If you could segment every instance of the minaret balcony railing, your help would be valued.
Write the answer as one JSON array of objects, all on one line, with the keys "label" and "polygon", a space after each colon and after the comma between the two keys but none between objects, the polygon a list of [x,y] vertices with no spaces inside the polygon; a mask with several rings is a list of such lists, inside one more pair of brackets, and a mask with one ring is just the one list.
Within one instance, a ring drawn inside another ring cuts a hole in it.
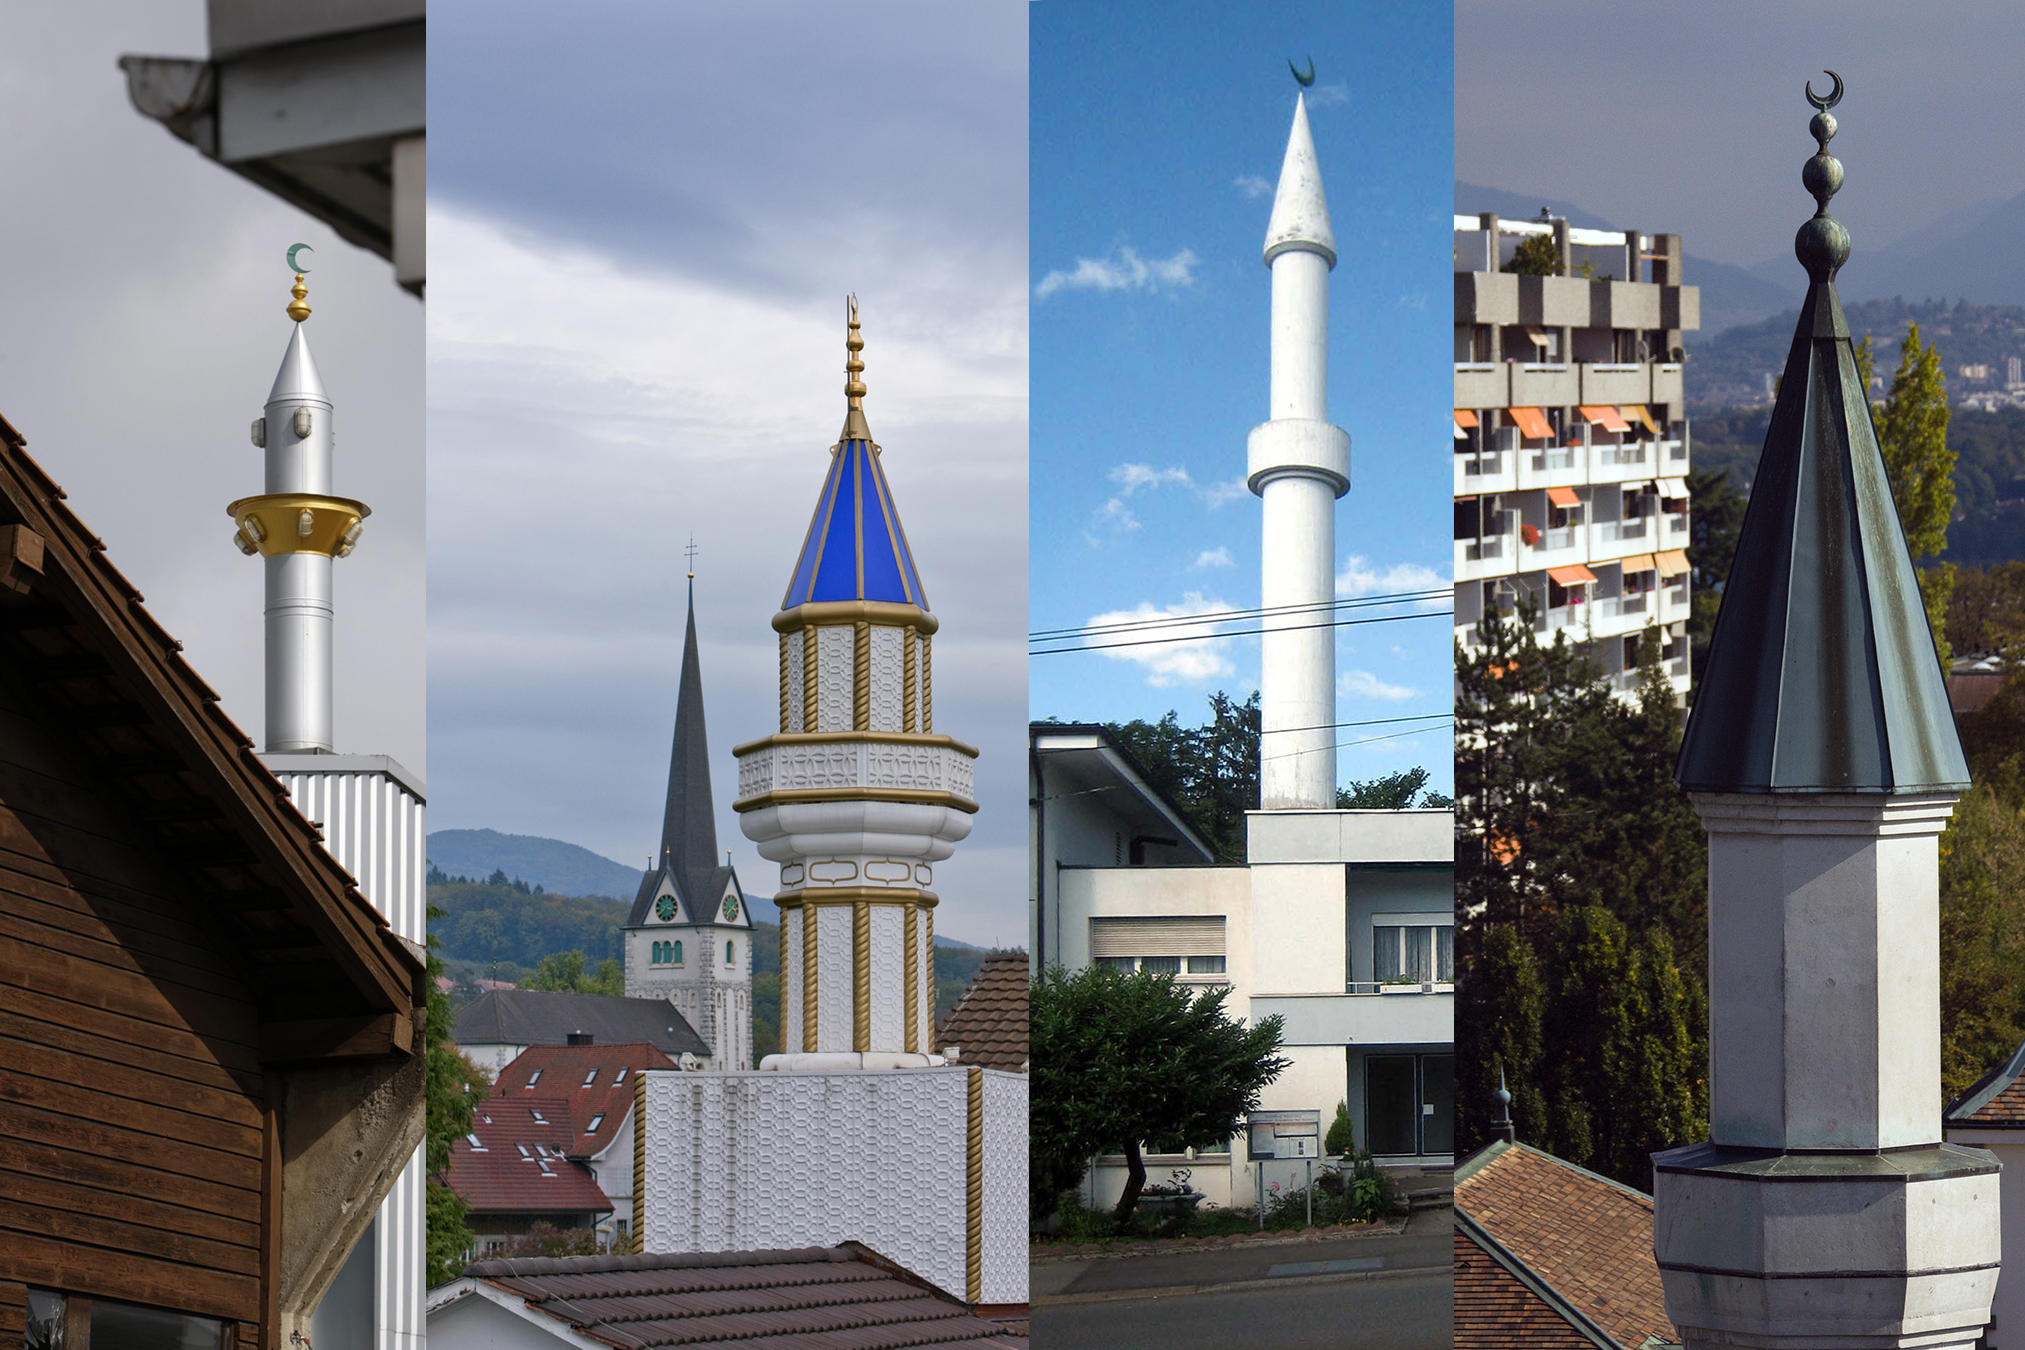
[{"label": "minaret balcony railing", "polygon": [[877,800],[933,802],[975,812],[974,749],[947,736],[843,732],[775,735],[734,749],[739,765],[736,810],[743,812],[764,804],[830,800]]}]

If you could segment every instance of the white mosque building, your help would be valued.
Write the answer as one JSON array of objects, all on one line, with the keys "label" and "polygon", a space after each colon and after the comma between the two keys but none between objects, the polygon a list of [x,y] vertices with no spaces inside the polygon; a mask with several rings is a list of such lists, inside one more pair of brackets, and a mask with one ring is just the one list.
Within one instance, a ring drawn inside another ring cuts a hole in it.
[{"label": "white mosque building", "polygon": [[[1249,1020],[1280,1015],[1289,1067],[1266,1091],[1251,1128],[1222,1148],[1146,1158],[1152,1180],[1185,1166],[1193,1185],[1217,1204],[1249,1204],[1269,1185],[1300,1180],[1316,1135],[1326,1131],[1339,1104],[1347,1105],[1358,1144],[1394,1166],[1439,1168],[1453,1163],[1453,813],[1445,810],[1349,811],[1336,809],[1334,630],[1312,623],[1334,600],[1334,513],[1350,484],[1350,436],[1330,422],[1326,396],[1329,274],[1337,263],[1333,231],[1304,98],[1298,96],[1263,250],[1272,282],[1270,418],[1250,433],[1246,473],[1264,511],[1260,810],[1248,813],[1246,864],[1222,867],[1102,727],[1035,724],[1030,737],[1031,950],[1038,965],[1075,969],[1094,962],[1173,973],[1182,983],[1229,988],[1228,1010]],[[1114,1202],[1124,1181],[1123,1157],[1099,1158],[1086,1183],[1091,1204]]]},{"label": "white mosque building", "polygon": [[[782,1053],[765,1057],[756,1071],[650,1072],[638,1075],[633,1229],[644,1253],[723,1252],[861,1243],[973,1307],[1013,1307],[1027,1302],[1027,1078],[934,1055],[934,870],[971,831],[974,749],[934,728],[933,639],[937,632],[863,408],[862,345],[854,300],[849,318],[845,421],[781,608],[770,620],[777,635],[779,720],[768,734],[737,747],[740,829],[779,870]],[[652,872],[628,943],[688,940],[655,935],[660,895],[677,895],[679,918],[693,924],[719,903],[711,944],[744,942],[724,932],[737,882],[694,848],[710,826],[695,824],[708,799],[690,797],[665,846],[660,881]],[[691,744],[701,754],[700,705]],[[695,880],[668,877],[679,861]]]}]

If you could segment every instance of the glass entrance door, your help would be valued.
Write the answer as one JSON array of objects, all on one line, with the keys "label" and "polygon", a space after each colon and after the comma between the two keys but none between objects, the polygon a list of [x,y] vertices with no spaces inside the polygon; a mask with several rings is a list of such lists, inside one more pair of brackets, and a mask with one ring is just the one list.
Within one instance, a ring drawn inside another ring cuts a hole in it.
[{"label": "glass entrance door", "polygon": [[1365,1147],[1375,1155],[1409,1155],[1417,1152],[1419,1101],[1415,1055],[1371,1055],[1365,1059]]},{"label": "glass entrance door", "polygon": [[1454,1150],[1454,1069],[1453,1055],[1427,1055],[1421,1057],[1422,1154],[1452,1154]]}]

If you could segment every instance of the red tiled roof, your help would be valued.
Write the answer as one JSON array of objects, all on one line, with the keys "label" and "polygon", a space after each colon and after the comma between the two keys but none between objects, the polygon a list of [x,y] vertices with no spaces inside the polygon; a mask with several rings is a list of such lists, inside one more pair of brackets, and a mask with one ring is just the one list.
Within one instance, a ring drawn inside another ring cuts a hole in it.
[{"label": "red tiled roof", "polygon": [[606,1213],[613,1207],[584,1166],[565,1157],[566,1146],[573,1138],[570,1104],[566,1098],[520,1095],[507,1100],[487,1100],[475,1108],[472,1133],[479,1145],[474,1147],[469,1137],[455,1142],[445,1182],[465,1200],[473,1214]]},{"label": "red tiled roof", "polygon": [[585,1335],[616,1346],[646,1347],[704,1342],[735,1345],[744,1350],[815,1350],[819,1347],[877,1350],[932,1346],[947,1350],[1024,1350],[1028,1339],[981,1318],[901,1268],[852,1242],[833,1248],[706,1254],[655,1254],[481,1261],[464,1274]]},{"label": "red tiled roof", "polygon": [[[1474,1222],[1531,1277],[1626,1350],[1635,1350],[1652,1337],[1677,1345],[1679,1336],[1665,1314],[1664,1297],[1653,1251],[1653,1205],[1650,1197],[1525,1145],[1496,1142],[1458,1169],[1455,1191],[1456,1212]],[[1462,1316],[1462,1291],[1458,1286],[1458,1317]]]},{"label": "red tiled roof", "polygon": [[1993,1069],[1959,1096],[1946,1110],[1945,1121],[1948,1125],[2008,1129],[2025,1127],[2025,1045],[2021,1045],[2006,1062]]},{"label": "red tiled roof", "polygon": [[1569,1321],[1562,1311],[1496,1258],[1465,1219],[1459,1221],[1454,1233],[1453,1282],[1453,1344],[1456,1350],[1505,1350],[1518,1345],[1533,1350],[1592,1350],[1597,1343]]},{"label": "red tiled roof", "polygon": [[564,1149],[573,1158],[595,1157],[611,1142],[633,1105],[634,1075],[646,1069],[674,1069],[680,1066],[657,1047],[645,1043],[610,1045],[595,1044],[572,1046],[531,1046],[501,1070],[489,1101],[503,1102],[531,1095],[547,1098],[567,1099],[571,1134]]},{"label": "red tiled roof", "polygon": [[987,958],[937,1034],[938,1046],[957,1046],[962,1063],[1015,1072],[1024,1072],[1028,1061],[1028,1003],[1030,984],[1029,960],[1024,953]]}]

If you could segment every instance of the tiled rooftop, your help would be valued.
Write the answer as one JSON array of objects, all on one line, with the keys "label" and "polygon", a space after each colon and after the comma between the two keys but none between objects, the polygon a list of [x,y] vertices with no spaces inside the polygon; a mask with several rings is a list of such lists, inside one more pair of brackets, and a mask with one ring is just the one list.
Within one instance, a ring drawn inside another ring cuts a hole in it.
[{"label": "tiled rooftop", "polygon": [[961,1063],[1014,1072],[1025,1072],[1028,1059],[1028,1002],[1030,983],[1029,962],[1024,952],[987,958],[937,1034],[937,1047],[958,1046]]},{"label": "tiled rooftop", "polygon": [[1946,1124],[1953,1126],[1996,1128],[2025,1128],[2025,1044],[2021,1046],[2008,1060],[1985,1075],[1948,1106],[1945,1116]]},{"label": "tiled rooftop", "polygon": [[611,1142],[632,1107],[636,1074],[647,1069],[675,1069],[677,1063],[655,1046],[639,1043],[618,1045],[531,1046],[501,1070],[488,1103],[505,1103],[527,1096],[567,1099],[571,1136],[564,1149],[573,1158],[593,1158]]},{"label": "tiled rooftop", "polygon": [[471,1136],[454,1142],[446,1183],[465,1200],[473,1214],[596,1214],[611,1211],[611,1203],[583,1166],[568,1159],[565,1151],[574,1138],[569,1100],[560,1096],[539,1097],[524,1094],[504,1100],[488,1099],[475,1109]]},{"label": "tiled rooftop", "polygon": [[1532,1350],[1591,1350],[1597,1343],[1568,1320],[1565,1314],[1500,1262],[1459,1223],[1454,1234],[1453,1280],[1454,1284],[1454,1345],[1457,1350],[1503,1350],[1521,1345]]},{"label": "tiled rooftop", "polygon": [[[1637,1350],[1652,1337],[1673,1345],[1679,1338],[1666,1315],[1662,1288],[1653,1251],[1653,1203],[1650,1197],[1523,1144],[1495,1142],[1458,1169],[1455,1196],[1457,1212],[1475,1223],[1552,1297],[1556,1296],[1626,1350]],[[1457,1298],[1458,1326],[1464,1315],[1464,1286],[1459,1280]]]},{"label": "tiled rooftop", "polygon": [[900,1350],[904,1347],[940,1347],[944,1350],[1022,1350],[1029,1342],[998,1324],[975,1317],[960,1304],[854,1243],[837,1247],[738,1253],[616,1256],[498,1260],[475,1263],[465,1273],[596,1340],[627,1348],[707,1343],[735,1345],[742,1350]]}]

